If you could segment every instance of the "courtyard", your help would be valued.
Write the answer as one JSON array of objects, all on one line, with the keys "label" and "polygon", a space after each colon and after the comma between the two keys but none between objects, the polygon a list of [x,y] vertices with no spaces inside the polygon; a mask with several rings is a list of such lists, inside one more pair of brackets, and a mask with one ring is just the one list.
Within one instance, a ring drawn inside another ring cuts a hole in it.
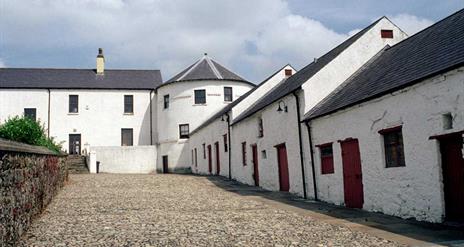
[{"label": "courtyard", "polygon": [[[108,174],[88,175],[71,174],[68,183],[47,208],[43,214],[35,220],[20,242],[21,246],[218,246],[384,246],[400,246],[404,244],[422,245],[426,243],[416,237],[421,234],[415,233],[415,238],[378,229],[375,222],[359,223],[321,213],[324,206],[318,205],[314,211],[298,207],[298,200],[294,200],[294,205],[289,204],[291,195],[265,191],[258,188],[246,186],[218,177],[206,177],[186,175],[114,175]],[[453,232],[435,229],[435,233],[418,231],[436,240],[439,233],[446,233],[443,242],[452,239]],[[396,228],[409,228],[402,220],[386,216],[383,220],[385,224],[394,224]],[[354,212],[347,211],[354,219],[356,214],[366,222],[374,219],[372,213]],[[416,226],[410,225],[411,230]]]}]

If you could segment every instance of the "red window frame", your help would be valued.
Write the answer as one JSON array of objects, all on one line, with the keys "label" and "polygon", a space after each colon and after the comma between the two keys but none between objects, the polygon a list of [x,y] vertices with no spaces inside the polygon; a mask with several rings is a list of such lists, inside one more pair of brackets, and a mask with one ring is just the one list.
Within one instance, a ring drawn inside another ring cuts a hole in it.
[{"label": "red window frame", "polygon": [[228,152],[228,141],[227,137],[228,138],[227,134],[224,134],[223,136],[224,148],[224,152]]},{"label": "red window frame", "polygon": [[334,164],[333,151],[333,147],[332,143],[324,143],[326,144],[316,145],[319,149],[320,150],[321,170],[321,174],[333,174],[334,172]]},{"label": "red window frame", "polygon": [[381,32],[381,38],[389,38],[389,39],[393,38],[393,30],[382,29]]},{"label": "red window frame", "polygon": [[402,126],[398,126],[392,128],[384,129],[377,132],[383,136],[384,147],[385,161],[385,168],[400,167],[405,167],[404,145],[402,131]]},{"label": "red window frame", "polygon": [[291,69],[285,69],[285,76],[291,76],[293,72]]},{"label": "red window frame", "polygon": [[242,162],[243,166],[246,166],[247,165],[246,152],[246,142],[242,142]]}]

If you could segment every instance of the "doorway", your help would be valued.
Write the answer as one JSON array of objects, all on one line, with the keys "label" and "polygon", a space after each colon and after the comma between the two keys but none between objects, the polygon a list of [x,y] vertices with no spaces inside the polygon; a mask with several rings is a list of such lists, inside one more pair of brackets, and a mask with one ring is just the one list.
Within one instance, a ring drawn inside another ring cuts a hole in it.
[{"label": "doorway", "polygon": [[259,186],[259,175],[258,162],[258,158],[257,145],[255,144],[253,145],[252,146],[252,154],[253,172],[253,176],[255,184],[255,186]]},{"label": "doorway", "polygon": [[357,139],[349,139],[341,142],[342,155],[343,173],[344,194],[345,206],[352,208],[362,208],[364,203],[363,194],[362,172],[361,165],[360,153],[359,148],[359,144]]},{"label": "doorway", "polygon": [[281,144],[276,146],[275,146],[277,150],[279,181],[280,192],[281,191],[289,191],[289,177],[288,164],[287,153],[285,144]]},{"label": "doorway", "polygon": [[79,134],[69,134],[69,154],[72,155],[80,155],[81,153],[81,135]]},{"label": "doorway", "polygon": [[209,174],[212,174],[212,150],[211,145],[209,145],[207,146],[208,154],[208,168]]},{"label": "doorway", "polygon": [[166,155],[162,156],[163,169],[163,173],[167,174],[168,172],[169,174],[168,165],[168,157],[169,156]]}]

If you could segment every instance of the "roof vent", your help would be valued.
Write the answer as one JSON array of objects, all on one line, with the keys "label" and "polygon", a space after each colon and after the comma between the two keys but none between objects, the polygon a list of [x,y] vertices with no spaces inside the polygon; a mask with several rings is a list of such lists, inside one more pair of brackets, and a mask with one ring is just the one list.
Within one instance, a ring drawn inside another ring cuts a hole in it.
[{"label": "roof vent", "polygon": [[101,48],[99,48],[98,53],[96,60],[96,70],[98,75],[103,75],[104,73],[104,65],[105,61],[103,53],[103,49]]}]

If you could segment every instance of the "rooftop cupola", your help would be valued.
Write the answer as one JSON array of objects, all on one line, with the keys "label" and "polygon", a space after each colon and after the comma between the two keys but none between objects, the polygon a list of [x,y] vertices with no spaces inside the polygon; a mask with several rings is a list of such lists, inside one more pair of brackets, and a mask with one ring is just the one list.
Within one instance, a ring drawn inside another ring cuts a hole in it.
[{"label": "rooftop cupola", "polygon": [[101,48],[99,48],[98,53],[96,60],[96,70],[98,75],[103,75],[104,73],[104,67],[105,59],[103,53],[103,49]]}]

